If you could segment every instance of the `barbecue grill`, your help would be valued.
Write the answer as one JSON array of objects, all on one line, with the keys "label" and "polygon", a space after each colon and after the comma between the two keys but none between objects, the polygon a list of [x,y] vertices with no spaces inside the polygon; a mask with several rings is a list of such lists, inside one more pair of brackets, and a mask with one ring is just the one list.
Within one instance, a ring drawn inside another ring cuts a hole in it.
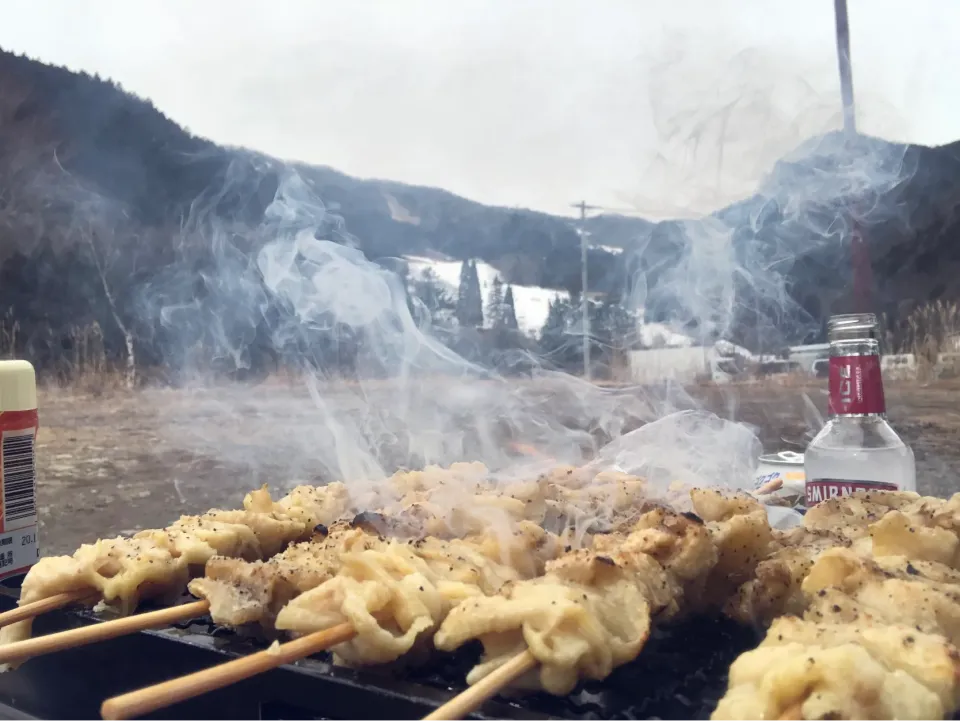
[{"label": "barbecue grill", "polygon": [[[207,618],[30,659],[14,673],[0,674],[0,718],[99,718],[99,706],[105,698],[205,668],[267,647],[268,641],[215,627]],[[740,653],[758,643],[757,633],[721,618],[698,619],[655,630],[640,659],[620,668],[602,683],[583,684],[567,698],[535,693],[510,702],[499,699],[487,703],[474,718],[538,719],[542,718],[615,719],[679,718],[707,719],[725,689],[729,665]],[[152,718],[333,719],[421,718],[465,688],[463,679],[480,654],[478,645],[453,654],[439,655],[423,666],[385,671],[348,669],[333,666],[325,654],[286,666],[158,712]],[[37,633],[48,633],[99,622],[102,618],[91,610],[63,610],[45,614],[36,620]],[[0,586],[0,612],[16,604],[19,578]]]}]

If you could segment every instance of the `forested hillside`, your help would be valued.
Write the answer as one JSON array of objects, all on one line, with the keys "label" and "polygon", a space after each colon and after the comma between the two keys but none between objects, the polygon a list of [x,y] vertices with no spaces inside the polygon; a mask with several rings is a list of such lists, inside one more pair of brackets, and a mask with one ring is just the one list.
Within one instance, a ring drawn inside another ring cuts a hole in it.
[{"label": "forested hillside", "polygon": [[[0,51],[0,341],[3,352],[15,352],[61,374],[69,373],[90,344],[99,344],[110,362],[173,369],[200,362],[229,371],[269,368],[283,359],[273,332],[288,309],[266,292],[257,316],[239,312],[232,280],[257,281],[253,258],[266,240],[261,222],[283,179],[295,170],[338,222],[323,221],[325,237],[357,245],[372,261],[416,255],[488,262],[501,272],[503,284],[554,288],[575,296],[580,290],[580,240],[572,220],[524,210],[484,206],[439,189],[349,177],[329,167],[293,166],[248,150],[224,147],[191,135],[145,101],[106,81]],[[749,346],[814,338],[825,315],[851,306],[851,231],[856,218],[865,239],[874,279],[874,305],[895,319],[914,303],[960,297],[960,232],[955,211],[960,190],[960,148],[901,146],[863,136],[853,143],[829,136],[815,139],[778,164],[753,197],[703,219],[652,223],[636,218],[602,216],[588,220],[590,289],[602,294],[595,307],[597,328],[623,328],[621,298],[646,308],[647,320],[668,322],[703,341],[722,333]],[[557,346],[577,345],[570,330],[571,303],[558,301],[544,334]],[[347,363],[355,351],[340,346],[362,340],[334,334],[337,340],[315,337],[317,363]],[[489,356],[471,327],[449,342],[466,352]],[[494,344],[541,352],[543,338],[517,338],[513,330]],[[455,315],[456,298],[428,300],[437,312]],[[437,294],[427,281],[410,282],[430,298]],[[598,346],[610,345],[611,337],[597,338]]]}]

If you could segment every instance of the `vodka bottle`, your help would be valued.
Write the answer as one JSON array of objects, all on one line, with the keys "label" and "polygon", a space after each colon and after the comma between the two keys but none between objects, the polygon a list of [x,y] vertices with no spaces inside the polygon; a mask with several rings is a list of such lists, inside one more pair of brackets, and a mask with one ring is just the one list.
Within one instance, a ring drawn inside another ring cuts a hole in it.
[{"label": "vodka bottle", "polygon": [[804,464],[807,508],[831,497],[850,494],[856,490],[916,490],[915,462],[913,452],[899,437],[887,421],[877,337],[877,321],[873,314],[834,315],[827,323],[830,348],[829,371],[829,405],[830,419],[805,450]]}]

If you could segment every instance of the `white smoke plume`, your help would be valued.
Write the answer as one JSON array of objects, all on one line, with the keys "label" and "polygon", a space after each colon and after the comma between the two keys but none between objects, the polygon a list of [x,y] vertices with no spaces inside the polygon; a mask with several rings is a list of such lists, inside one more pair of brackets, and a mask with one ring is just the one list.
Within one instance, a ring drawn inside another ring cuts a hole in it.
[{"label": "white smoke plume", "polygon": [[[651,107],[659,151],[644,162],[652,190],[644,196],[625,198],[642,217],[680,219],[659,224],[640,243],[632,304],[654,319],[669,323],[708,346],[719,338],[736,340],[761,356],[772,356],[817,336],[821,315],[849,311],[853,277],[850,239],[855,225],[906,234],[907,209],[897,194],[917,171],[908,147],[865,136],[849,137],[843,133],[839,91],[823,94],[824,78],[837,78],[837,58],[831,55],[815,66],[807,59],[755,49],[731,50],[721,42],[693,42],[681,33],[672,33],[649,52]],[[889,106],[857,88],[858,119],[882,133],[898,134],[904,124]],[[815,404],[804,396],[802,414],[813,433],[819,421]],[[733,391],[727,393],[729,416],[736,419],[739,400]],[[794,404],[796,390],[783,390],[783,402]],[[839,275],[847,278],[840,286],[826,281]]]},{"label": "white smoke plume", "polygon": [[[145,293],[145,309],[158,314],[187,357],[205,343],[227,371],[252,367],[252,350],[267,343],[286,366],[295,368],[307,385],[300,395],[267,387],[255,391],[215,390],[212,402],[220,408],[212,425],[170,422],[203,450],[245,459],[253,480],[277,481],[297,475],[375,487],[379,479],[397,469],[478,459],[505,476],[533,472],[553,462],[587,462],[643,474],[659,481],[747,488],[761,447],[752,429],[736,421],[736,397],[728,398],[729,420],[712,416],[680,387],[604,389],[563,373],[543,371],[535,358],[526,359],[532,370],[526,379],[506,378],[461,357],[438,341],[411,311],[400,277],[364,256],[342,222],[294,169],[285,167],[272,202],[256,228],[217,222],[211,210],[247,175],[240,170],[219,196],[198,206],[189,232],[204,235],[214,262],[185,260]],[[629,303],[652,319],[668,322],[706,346],[726,337],[751,336],[754,347],[800,339],[816,325],[787,278],[814,253],[829,248],[841,263],[851,218],[896,222],[901,212],[890,199],[911,174],[901,147],[863,138],[850,142],[835,134],[815,137],[819,122],[793,122],[773,141],[782,114],[777,103],[781,91],[810,104],[811,117],[821,119],[830,104],[797,85],[746,84],[746,76],[769,71],[771,65],[748,52],[721,77],[670,53],[663,55],[653,97],[664,148],[659,167],[697,180],[687,191],[637,208],[686,219],[656,225],[630,254],[636,270]],[[726,177],[727,160],[748,144],[769,142],[778,148],[792,139],[793,154],[760,153],[772,166],[753,196],[703,219],[683,211],[704,201],[702,189],[713,187],[714,199],[749,195],[743,176]],[[290,408],[277,414],[287,421],[259,446],[244,436],[244,411],[253,403]],[[350,338],[356,353],[349,378],[317,361],[316,349],[332,337]],[[517,443],[536,448],[539,460],[516,456]],[[264,445],[270,447],[271,472],[264,471]],[[706,157],[709,173],[697,165]]]}]

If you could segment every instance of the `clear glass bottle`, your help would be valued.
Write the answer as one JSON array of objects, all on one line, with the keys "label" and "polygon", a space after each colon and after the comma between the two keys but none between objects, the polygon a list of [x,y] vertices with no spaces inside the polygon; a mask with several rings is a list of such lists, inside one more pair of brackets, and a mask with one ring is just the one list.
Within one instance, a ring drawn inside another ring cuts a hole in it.
[{"label": "clear glass bottle", "polygon": [[856,490],[917,490],[914,453],[900,438],[887,421],[877,337],[877,320],[874,314],[833,315],[828,322],[828,337],[830,345],[829,374],[829,405],[830,419],[808,446],[804,459],[806,482],[806,504],[808,508],[831,497],[849,494]]}]

